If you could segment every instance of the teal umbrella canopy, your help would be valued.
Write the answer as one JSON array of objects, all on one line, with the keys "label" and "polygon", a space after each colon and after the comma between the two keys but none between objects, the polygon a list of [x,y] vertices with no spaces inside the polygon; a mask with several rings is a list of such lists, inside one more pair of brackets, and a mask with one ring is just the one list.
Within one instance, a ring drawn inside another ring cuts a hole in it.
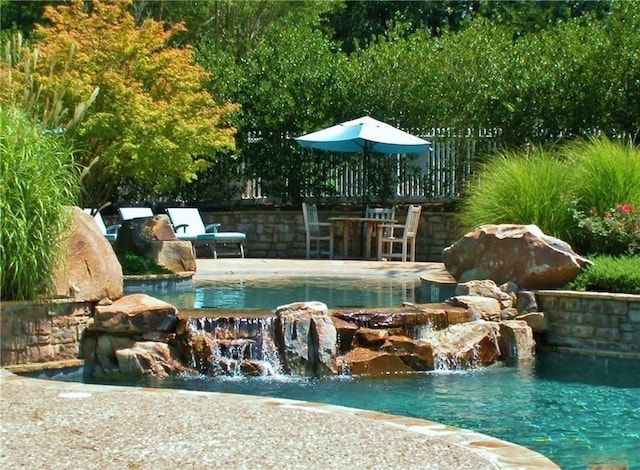
[{"label": "teal umbrella canopy", "polygon": [[387,154],[398,154],[423,153],[430,150],[431,143],[397,128],[368,116],[342,123],[334,126],[295,138],[296,142],[304,148],[313,148],[336,152],[365,153],[371,152]]}]

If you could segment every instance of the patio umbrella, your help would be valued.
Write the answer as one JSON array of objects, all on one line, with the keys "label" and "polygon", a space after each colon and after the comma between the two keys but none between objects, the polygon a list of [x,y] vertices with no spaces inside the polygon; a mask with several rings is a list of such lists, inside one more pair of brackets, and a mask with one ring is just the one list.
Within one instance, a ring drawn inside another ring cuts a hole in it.
[{"label": "patio umbrella", "polygon": [[[313,148],[336,152],[362,153],[364,162],[367,161],[369,153],[396,154],[422,153],[430,150],[430,142],[403,131],[386,123],[377,120],[369,116],[362,117],[295,138],[296,142],[304,148]],[[365,170],[363,189],[363,194],[366,187],[366,172]]]}]

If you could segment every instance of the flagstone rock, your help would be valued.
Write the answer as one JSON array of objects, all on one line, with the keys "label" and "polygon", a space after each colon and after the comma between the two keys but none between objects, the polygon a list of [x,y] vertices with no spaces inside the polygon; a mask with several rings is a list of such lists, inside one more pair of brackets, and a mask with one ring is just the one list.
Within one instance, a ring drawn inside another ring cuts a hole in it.
[{"label": "flagstone rock", "polygon": [[474,280],[457,284],[455,292],[455,296],[478,296],[492,298],[498,300],[502,309],[510,308],[513,307],[513,299],[509,294],[503,291],[497,286],[495,282],[489,279],[484,279],[482,280]]},{"label": "flagstone rock", "polygon": [[496,321],[500,319],[501,313],[501,304],[497,299],[488,297],[483,297],[472,295],[459,295],[446,300],[446,302],[459,307],[463,307],[469,311],[473,320],[479,320]]},{"label": "flagstone rock", "polygon": [[178,320],[178,312],[175,307],[163,301],[144,294],[133,294],[121,298],[112,304],[105,306],[97,306],[94,313],[93,322],[88,325],[88,329],[94,331],[102,331],[112,333],[144,334],[156,331],[168,333],[174,331]]},{"label": "flagstone rock", "polygon": [[356,324],[335,316],[332,316],[331,319],[333,323],[336,330],[339,350],[340,353],[344,353],[349,350],[352,346],[355,335],[358,328]]},{"label": "flagstone rock", "polygon": [[442,256],[446,269],[459,283],[477,279],[490,279],[499,284],[511,281],[526,289],[534,289],[557,288],[574,279],[591,262],[575,253],[567,243],[557,238],[546,235],[535,225],[484,225],[477,228],[444,250]]},{"label": "flagstone rock", "polygon": [[500,321],[500,327],[499,342],[502,360],[514,359],[520,361],[528,361],[533,360],[535,353],[535,342],[533,338],[532,330],[525,321],[515,320]]},{"label": "flagstone rock", "polygon": [[384,329],[360,328],[356,333],[356,343],[361,346],[366,347],[378,347],[382,345],[389,336],[388,330]]},{"label": "flagstone rock", "polygon": [[396,356],[405,364],[415,371],[425,371],[434,369],[434,357],[432,345],[426,342],[413,340],[411,337],[399,336],[389,336],[380,350]]},{"label": "flagstone rock", "polygon": [[421,341],[431,346],[437,367],[444,365],[448,368],[463,368],[485,366],[495,363],[500,357],[500,351],[497,332],[499,327],[496,323],[481,320],[473,322],[454,325],[444,330],[435,330],[424,336]]},{"label": "flagstone rock", "polygon": [[401,328],[407,332],[413,327],[424,325],[430,325],[434,328],[446,328],[448,311],[455,310],[455,307],[445,304],[429,304],[427,305],[412,305],[400,307],[372,308],[352,310],[354,309],[337,309],[332,312],[333,316],[355,324],[360,327],[375,328]]},{"label": "flagstone rock", "polygon": [[534,292],[530,291],[519,291],[517,294],[517,299],[516,306],[518,311],[522,314],[530,312],[536,312],[539,310],[536,297]]},{"label": "flagstone rock", "polygon": [[546,315],[542,312],[529,312],[524,314],[516,316],[514,319],[524,321],[531,328],[533,332],[538,333],[545,333],[549,329],[548,323],[548,319]]},{"label": "flagstone rock", "polygon": [[396,355],[380,351],[375,351],[365,348],[356,347],[343,357],[345,367],[351,375],[365,375],[369,376],[392,375],[404,374],[416,372],[406,364]]},{"label": "flagstone rock", "polygon": [[123,294],[123,276],[120,264],[111,245],[104,236],[91,216],[78,207],[69,207],[71,220],[62,251],[62,258],[54,269],[54,278],[55,296],[65,298],[69,297],[79,302],[84,301],[109,301],[119,299]]},{"label": "flagstone rock", "polygon": [[161,342],[157,342],[149,341],[147,342],[135,342],[131,348],[120,349],[115,352],[121,376],[134,376],[152,375],[160,377],[165,377],[172,373],[185,369],[178,362],[173,359],[168,344]]}]

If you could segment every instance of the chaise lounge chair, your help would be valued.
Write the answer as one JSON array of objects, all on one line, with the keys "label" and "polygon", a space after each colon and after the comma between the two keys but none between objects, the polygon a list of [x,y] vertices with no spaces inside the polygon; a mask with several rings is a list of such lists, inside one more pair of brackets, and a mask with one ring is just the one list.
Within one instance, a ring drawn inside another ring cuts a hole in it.
[{"label": "chaise lounge chair", "polygon": [[[100,230],[107,240],[111,242],[115,242],[117,238],[117,233],[120,225],[114,225],[106,226],[100,212],[95,210],[93,217],[97,224]],[[88,208],[84,208],[84,212],[91,215],[94,209]]]},{"label": "chaise lounge chair", "polygon": [[209,245],[213,257],[217,260],[218,254],[217,245],[237,245],[237,253],[244,259],[244,243],[247,234],[239,232],[221,232],[217,230],[222,225],[217,223],[213,224],[205,225],[197,208],[167,208],[166,211],[172,223],[178,239],[192,241],[194,250],[194,257],[196,244],[205,244]]},{"label": "chaise lounge chair", "polygon": [[152,209],[148,207],[122,207],[118,209],[120,216],[122,220],[128,220],[136,218],[147,217],[153,217],[154,215]]}]

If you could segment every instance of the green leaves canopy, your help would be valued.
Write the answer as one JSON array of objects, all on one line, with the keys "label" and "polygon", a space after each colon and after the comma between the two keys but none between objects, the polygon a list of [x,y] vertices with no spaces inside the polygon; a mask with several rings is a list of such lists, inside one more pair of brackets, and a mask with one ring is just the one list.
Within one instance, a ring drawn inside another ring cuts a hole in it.
[{"label": "green leaves canopy", "polygon": [[[64,90],[66,100],[73,102],[87,96],[95,86],[100,88],[99,95],[73,136],[76,145],[85,151],[81,156],[81,163],[90,168],[86,185],[91,199],[100,202],[108,197],[109,190],[124,181],[150,191],[162,192],[174,186],[177,181],[190,181],[209,162],[233,150],[235,129],[226,122],[226,115],[236,107],[230,104],[218,105],[203,86],[210,76],[202,67],[194,63],[190,47],[179,48],[166,47],[170,37],[183,28],[180,23],[165,31],[161,22],[146,19],[138,28],[129,10],[129,2],[103,3],[95,0],[87,11],[84,2],[74,1],[67,6],[47,7],[45,17],[50,24],[36,28],[42,53],[42,68],[51,67],[58,71],[51,79],[50,87]],[[75,50],[71,67],[63,70],[59,65],[72,44]]]}]

